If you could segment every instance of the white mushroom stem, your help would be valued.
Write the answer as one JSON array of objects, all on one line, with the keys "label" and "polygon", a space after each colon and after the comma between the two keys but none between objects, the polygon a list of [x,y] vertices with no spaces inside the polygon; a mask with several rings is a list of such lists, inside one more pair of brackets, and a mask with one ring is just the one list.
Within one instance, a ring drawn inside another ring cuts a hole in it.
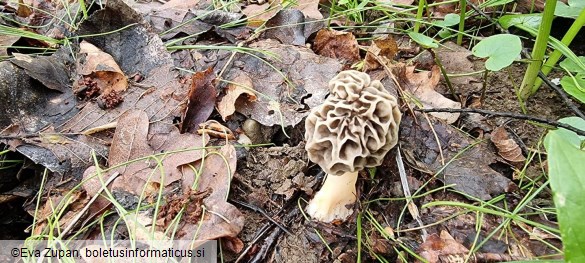
[{"label": "white mushroom stem", "polygon": [[352,207],[356,200],[356,187],[355,187],[358,176],[358,171],[354,172],[348,172],[340,176],[331,175],[327,175],[324,183],[321,189],[317,192],[315,196],[309,203],[306,209],[307,212],[312,218],[322,222],[331,222],[335,220],[346,220],[353,212]]}]

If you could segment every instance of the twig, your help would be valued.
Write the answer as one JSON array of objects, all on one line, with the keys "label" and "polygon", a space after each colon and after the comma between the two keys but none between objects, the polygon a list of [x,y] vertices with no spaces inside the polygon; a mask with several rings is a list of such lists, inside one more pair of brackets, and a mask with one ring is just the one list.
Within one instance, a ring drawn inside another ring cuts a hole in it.
[{"label": "twig", "polygon": [[[260,228],[254,233],[256,233],[254,238],[248,245],[240,254],[238,258],[236,259],[235,263],[239,263],[248,253],[255,244],[262,238],[263,238],[267,231],[271,229],[273,225],[274,225],[272,221],[271,222],[267,222]],[[280,211],[277,212],[277,215],[283,213],[287,207],[292,207],[293,202],[294,204],[298,197],[299,197],[300,193],[296,193],[283,207]],[[287,213],[282,220],[285,221],[292,219],[288,217],[290,213],[290,211],[288,215]],[[279,228],[277,230],[281,231],[283,229]],[[239,180],[243,182],[241,179]],[[296,209],[296,205],[295,208],[293,209]]]},{"label": "twig", "polygon": [[[402,186],[404,195],[407,201],[407,206],[410,213],[412,217],[416,220],[420,227],[423,227],[424,225],[420,217],[420,214],[417,206],[413,201],[409,186],[408,187],[408,182],[405,169],[404,164],[401,157],[400,148],[398,147],[396,156],[396,160],[400,176]],[[422,236],[422,240],[426,240],[428,234],[425,228],[421,228]]]},{"label": "twig", "polygon": [[[283,232],[281,228],[275,228],[272,233],[268,236],[267,236],[263,245],[258,252],[249,262],[265,262],[268,260],[265,260],[266,256],[267,255],[269,250],[278,239],[281,233]],[[286,221],[292,220],[296,215],[298,215],[299,211],[298,207],[295,207],[283,217],[283,220]]]},{"label": "twig", "polygon": [[585,114],[583,114],[573,102],[569,98],[565,92],[558,86],[553,83],[549,80],[547,78],[541,70],[538,74],[538,75],[543,81],[546,84],[558,93],[561,98],[574,113],[581,118],[585,120]]},{"label": "twig", "polygon": [[234,199],[230,199],[229,201],[237,204],[247,208],[253,211],[257,212],[261,214],[265,217],[271,222],[275,225],[277,226],[285,232],[290,235],[292,235],[292,233],[286,229],[283,225],[278,222],[265,212],[262,208]]},{"label": "twig", "polygon": [[559,122],[537,117],[520,114],[507,112],[498,112],[486,110],[476,109],[461,109],[439,108],[435,108],[431,109],[415,109],[415,111],[424,112],[437,112],[460,113],[478,113],[487,115],[490,117],[507,117],[516,119],[527,120],[545,124],[559,128],[563,128],[571,131],[581,136],[585,136],[585,131],[574,127],[564,123]]},{"label": "twig", "polygon": [[32,138],[44,136],[69,136],[82,135],[82,133],[43,133],[39,132],[37,133],[33,133],[18,135],[14,135],[0,136],[0,140],[4,140],[21,139]]},{"label": "twig", "polygon": [[271,222],[267,222],[257,231],[255,237],[241,253],[237,259],[236,258],[235,263],[239,263],[248,253],[251,248],[256,244],[272,226]]},{"label": "twig", "polygon": [[59,240],[63,237],[68,234],[68,233],[78,222],[84,214],[88,211],[90,207],[97,199],[101,194],[101,192],[105,190],[109,184],[121,174],[118,172],[114,172],[116,173],[112,174],[100,189],[84,207],[71,221],[67,227],[62,231],[60,236],[58,240]]}]

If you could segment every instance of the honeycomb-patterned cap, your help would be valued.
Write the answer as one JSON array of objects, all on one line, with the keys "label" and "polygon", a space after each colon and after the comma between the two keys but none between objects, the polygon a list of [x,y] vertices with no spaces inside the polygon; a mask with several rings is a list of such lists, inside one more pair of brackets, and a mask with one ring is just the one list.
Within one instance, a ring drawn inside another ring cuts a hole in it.
[{"label": "honeycomb-patterned cap", "polygon": [[369,75],[358,71],[350,70],[341,72],[329,82],[330,95],[321,106],[313,108],[305,122],[305,132],[306,148],[310,160],[320,165],[325,172],[332,175],[341,175],[346,172],[355,172],[367,167],[374,167],[380,165],[386,153],[396,145],[398,137],[398,129],[401,117],[396,98],[386,91],[380,81],[371,81]]}]

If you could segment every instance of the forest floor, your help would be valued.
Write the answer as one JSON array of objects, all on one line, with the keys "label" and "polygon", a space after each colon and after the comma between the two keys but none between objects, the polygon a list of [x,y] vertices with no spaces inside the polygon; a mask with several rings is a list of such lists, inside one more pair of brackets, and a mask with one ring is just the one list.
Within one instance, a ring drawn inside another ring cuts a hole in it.
[{"label": "forest floor", "polygon": [[[523,111],[516,92],[528,67],[522,59],[497,72],[485,70],[485,60],[472,56],[471,48],[478,40],[466,39],[461,46],[454,43],[456,35],[440,39],[438,24],[447,20],[445,15],[458,13],[457,5],[431,1],[424,31],[440,40],[439,48],[423,47],[406,34],[413,24],[416,11],[413,1],[400,1],[398,6],[369,3],[362,12],[339,11],[336,17],[330,4],[304,0],[290,2],[168,1],[139,2],[115,0],[83,4],[42,1],[0,2],[0,25],[17,30],[0,36],[0,123],[0,210],[0,239],[24,239],[52,235],[65,239],[99,240],[105,235],[114,239],[145,238],[219,240],[222,262],[489,262],[563,258],[562,247],[551,190],[547,180],[547,156],[542,141],[552,122],[575,114],[557,92],[546,84],[527,100]],[[339,71],[353,69],[365,72],[397,98],[402,115],[397,146],[388,152],[380,165],[360,171],[353,214],[346,220],[326,224],[311,219],[304,209],[324,181],[323,169],[309,160],[305,147],[305,117],[329,96],[328,83]],[[468,31],[478,39],[502,32],[479,15],[466,20]],[[421,109],[448,108],[453,112],[425,112]],[[580,56],[585,46],[572,45],[571,49]],[[548,79],[562,78],[562,71],[552,71]],[[566,23],[559,19],[556,31],[566,30]],[[528,116],[552,121],[547,124],[532,120]],[[484,111],[509,114],[491,116]],[[495,13],[498,9],[483,9]]]}]

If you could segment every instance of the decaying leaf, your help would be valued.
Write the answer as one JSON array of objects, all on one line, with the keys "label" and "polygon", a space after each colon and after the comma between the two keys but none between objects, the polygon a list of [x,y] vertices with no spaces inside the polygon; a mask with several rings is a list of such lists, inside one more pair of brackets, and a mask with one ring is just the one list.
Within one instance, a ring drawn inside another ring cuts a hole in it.
[{"label": "decaying leaf", "polygon": [[52,56],[48,57],[39,56],[34,58],[28,55],[15,53],[14,58],[10,60],[14,64],[24,69],[29,76],[41,82],[45,86],[50,89],[59,91],[65,94],[69,88],[70,82],[69,75],[67,66],[63,62],[67,60],[62,52],[60,52]]},{"label": "decaying leaf", "polygon": [[425,241],[420,246],[418,250],[421,257],[422,257],[430,263],[434,263],[443,262],[441,259],[447,256],[452,255],[461,255],[469,252],[469,250],[464,246],[456,241],[449,233],[444,230],[442,230],[439,235],[435,234],[429,235]]},{"label": "decaying leaf", "polygon": [[[461,109],[461,103],[448,99],[441,94],[435,91],[435,88],[439,82],[441,74],[438,67],[434,66],[430,72],[414,72],[415,68],[414,66],[406,66],[403,64],[399,64],[393,68],[393,71],[404,90],[413,94],[420,102],[424,108],[446,108]],[[430,114],[449,123],[454,123],[459,117],[460,113],[432,113]]]},{"label": "decaying leaf", "polygon": [[468,59],[471,55],[471,51],[453,42],[447,42],[437,49],[435,53],[448,74],[457,74],[463,76],[452,76],[449,78],[451,83],[459,90],[463,92],[476,92],[481,90],[482,86],[482,80],[476,75],[469,75],[467,74],[475,71],[473,62]]},{"label": "decaying leaf", "polygon": [[197,130],[197,134],[202,135],[208,135],[213,138],[218,138],[230,140],[235,140],[235,137],[232,131],[218,122],[214,120],[210,120],[206,122],[199,124],[199,129]]},{"label": "decaying leaf", "polygon": [[298,0],[295,5],[294,8],[299,10],[308,18],[319,20],[319,19],[323,19],[323,16],[319,10],[319,7],[320,1],[312,0]]},{"label": "decaying leaf", "polygon": [[196,191],[189,188],[183,195],[178,197],[176,196],[170,198],[166,204],[162,206],[158,215],[157,216],[157,225],[163,228],[168,228],[179,214],[184,217],[187,223],[196,224],[202,219],[203,213],[203,208],[202,206],[203,200],[209,196],[212,190],[208,189],[204,191]]},{"label": "decaying leaf", "polygon": [[[139,194],[146,190],[158,190],[156,186],[165,187],[176,181],[183,179],[183,174],[179,166],[200,160],[202,153],[198,150],[194,150],[171,154],[159,157],[162,162],[162,167],[158,166],[154,159],[150,159],[139,161],[127,162],[152,155],[157,152],[169,152],[184,149],[190,149],[204,146],[208,139],[192,134],[179,134],[175,128],[161,141],[162,137],[154,137],[148,140],[149,128],[148,114],[140,110],[131,110],[121,116],[113,139],[108,158],[109,167],[121,165],[121,167],[114,169],[122,175],[112,183],[112,189],[118,188],[134,194]],[[85,172],[85,176],[91,176],[95,168]],[[156,192],[145,191],[147,196]]]},{"label": "decaying leaf", "polygon": [[[56,229],[47,229],[47,227],[54,227],[58,228],[62,231],[66,227],[73,222],[76,216],[88,202],[90,198],[82,191],[74,191],[69,195],[56,195],[49,198],[36,216],[37,216],[37,221],[33,235],[40,235],[49,231],[61,232]],[[60,217],[58,219],[53,217],[56,216]],[[55,222],[59,222],[56,225]]]},{"label": "decaying leaf", "polygon": [[[250,4],[245,7],[242,11],[248,18],[248,24],[251,26],[259,26],[273,17],[280,11],[283,10],[283,5],[282,0],[273,0],[271,1],[267,1],[262,4]],[[318,9],[319,5],[319,1],[311,0],[301,0],[293,2],[296,3],[289,8],[299,10],[303,13],[306,18],[319,20],[323,18],[323,16]]]},{"label": "decaying leaf", "polygon": [[515,184],[509,179],[491,168],[489,164],[496,163],[498,157],[483,143],[479,143],[462,132],[429,115],[430,124],[423,115],[416,113],[416,123],[413,117],[405,114],[400,126],[400,139],[406,160],[416,169],[431,174],[441,171],[438,178],[447,185],[454,184],[453,189],[483,200],[488,200],[495,196],[516,188]]},{"label": "decaying leaf", "polygon": [[263,40],[250,45],[251,48],[256,48],[269,52],[275,56],[266,56],[261,59],[244,53],[235,57],[240,66],[231,68],[225,78],[232,81],[238,76],[245,74],[251,78],[256,91],[264,96],[259,96],[255,102],[246,102],[236,107],[236,111],[248,116],[266,126],[281,125],[288,126],[298,124],[308,113],[308,109],[321,104],[328,92],[328,81],[341,70],[342,66],[340,62],[336,60],[316,55],[308,48],[281,44],[274,40]]},{"label": "decaying leaf", "polygon": [[360,60],[359,49],[357,41],[354,35],[349,32],[343,32],[326,29],[321,29],[315,37],[314,46],[315,53],[324,56],[339,59],[351,64]]},{"label": "decaying leaf", "polygon": [[527,159],[523,156],[521,148],[513,139],[509,138],[509,135],[504,127],[500,126],[495,129],[491,134],[490,140],[492,141],[498,150],[498,154],[504,159],[513,163],[522,163]]},{"label": "decaying leaf", "polygon": [[8,56],[7,49],[19,40],[20,38],[19,36],[7,35],[3,35],[0,35],[0,57]]},{"label": "decaying leaf", "polygon": [[276,5],[272,7],[271,3],[276,3],[277,1],[268,2],[261,4],[250,4],[243,8],[242,13],[248,17],[248,25],[255,27],[261,26],[265,22],[275,15],[281,9]]},{"label": "decaying leaf", "polygon": [[183,122],[181,124],[181,132],[194,132],[198,129],[198,125],[208,119],[214,108],[216,100],[217,94],[213,80],[216,78],[212,68],[209,68],[205,71],[195,73],[192,78],[191,87],[189,92],[187,109],[183,118]]},{"label": "decaying leaf", "polygon": [[217,106],[218,111],[222,117],[224,121],[235,112],[239,104],[243,103],[242,100],[249,102],[253,102],[257,100],[257,97],[254,91],[254,86],[251,78],[246,74],[242,72],[242,74],[238,75],[227,85],[225,94]]},{"label": "decaying leaf", "polygon": [[390,35],[377,39],[373,40],[371,46],[368,48],[365,59],[364,70],[367,71],[373,70],[378,68],[382,65],[380,63],[386,65],[393,60],[396,55],[398,51],[398,46],[396,42]]},{"label": "decaying leaf", "polygon": [[[308,176],[303,172],[307,167],[306,161],[307,155],[304,144],[300,144],[294,147],[288,146],[264,148],[252,148],[247,157],[246,166],[238,170],[241,178],[250,178],[249,184],[256,188],[253,189],[253,196],[261,196],[266,195],[265,189],[269,189],[268,193],[272,195],[282,195],[283,200],[287,201],[291,199],[295,193],[304,192],[310,195],[313,193],[312,187],[317,183],[315,176]],[[248,197],[249,203],[258,203],[264,206],[263,201],[258,201],[256,197]]]},{"label": "decaying leaf", "polygon": [[[77,71],[77,73],[85,77],[89,77],[96,82],[99,89],[99,94],[107,95],[114,91],[120,93],[125,91],[128,86],[128,80],[112,56],[102,51],[94,45],[82,40],[80,44],[80,51],[81,55]],[[74,82],[74,89],[77,91],[84,87],[80,82]]]},{"label": "decaying leaf", "polygon": [[203,212],[203,221],[195,223],[182,222],[181,233],[186,237],[202,240],[210,240],[222,237],[235,237],[242,229],[244,225],[244,216],[238,209],[227,201],[231,181],[235,172],[236,166],[236,152],[234,146],[230,145],[226,145],[217,151],[213,151],[207,154],[204,163],[203,171],[199,178],[198,182],[195,186],[195,174],[185,177],[182,184],[184,192],[193,189],[200,191],[212,190],[207,198],[203,199],[203,204],[206,208]]},{"label": "decaying leaf", "polygon": [[293,9],[284,9],[281,10],[266,22],[266,26],[265,37],[279,40],[282,44],[288,44],[300,46],[305,45],[305,21],[304,16],[301,11]]}]

